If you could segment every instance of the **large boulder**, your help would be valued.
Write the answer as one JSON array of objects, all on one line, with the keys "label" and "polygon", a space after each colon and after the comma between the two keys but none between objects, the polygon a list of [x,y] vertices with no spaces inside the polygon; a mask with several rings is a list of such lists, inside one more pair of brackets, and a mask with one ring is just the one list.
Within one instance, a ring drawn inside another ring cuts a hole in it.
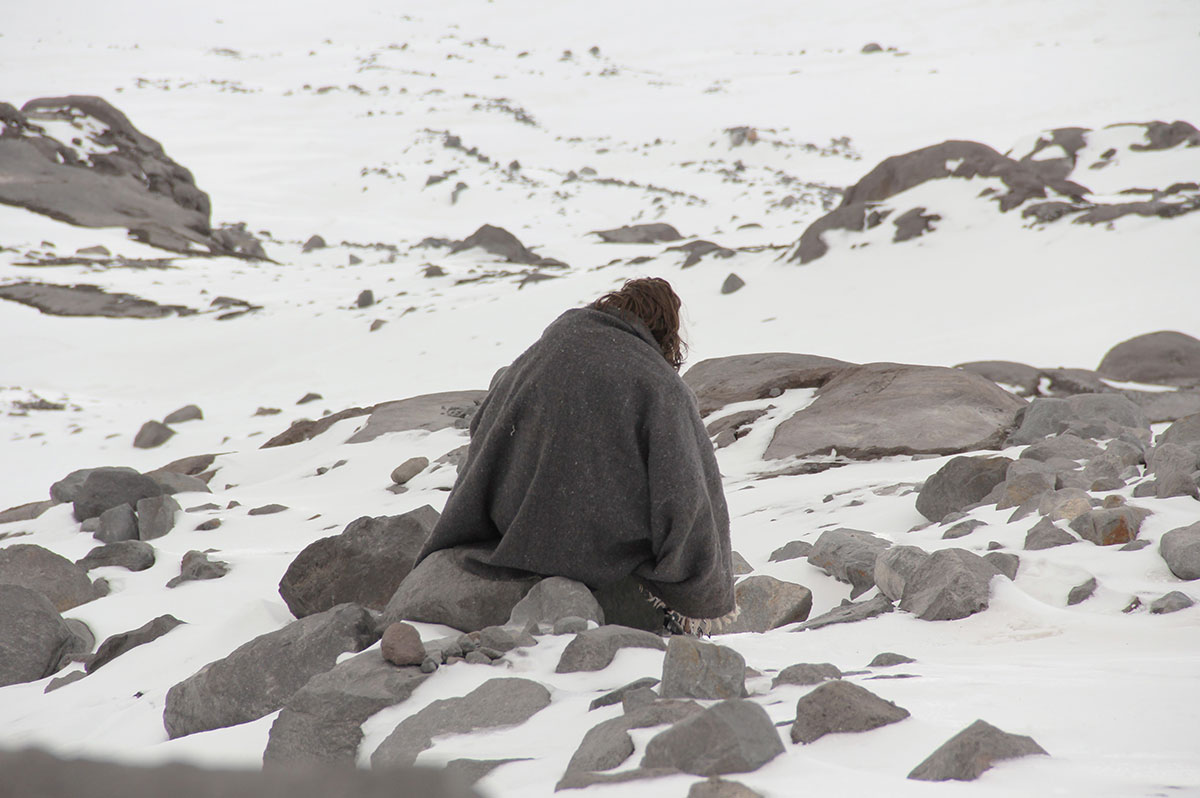
[{"label": "large boulder", "polygon": [[703,776],[712,776],[734,773],[752,772],[784,752],[783,744],[766,711],[758,704],[739,698],[731,698],[720,702],[703,711],[683,719],[648,742],[641,765],[643,769],[668,768]]},{"label": "large boulder", "polygon": [[554,576],[543,579],[534,585],[525,596],[513,608],[509,618],[509,623],[524,629],[531,624],[547,624],[552,626],[561,619],[571,617],[595,621],[599,626],[605,623],[605,614],[592,592],[582,583],[563,577]]},{"label": "large boulder", "polygon": [[35,544],[13,544],[0,549],[0,584],[18,585],[39,592],[49,600],[57,611],[61,612],[92,600],[100,595],[88,576],[86,570],[57,554]]},{"label": "large boulder", "polygon": [[808,555],[809,564],[827,571],[830,576],[852,585],[852,598],[862,594],[875,585],[874,578],[877,556],[891,546],[890,542],[865,531],[841,528],[823,532]]},{"label": "large boulder", "polygon": [[1023,363],[1008,361],[974,361],[957,365],[954,367],[978,374],[1003,386],[1009,386],[1015,389],[1018,395],[1026,397],[1037,395],[1042,374],[1041,370]]},{"label": "large boulder", "polygon": [[428,676],[417,667],[397,667],[384,660],[379,650],[370,649],[342,662],[327,672],[314,676],[289,699],[272,725],[263,758],[266,769],[286,769],[305,764],[340,765],[353,766],[363,734],[362,725],[366,719],[385,708],[405,701]]},{"label": "large boulder", "polygon": [[696,394],[701,414],[706,415],[728,404],[777,396],[790,389],[819,387],[840,371],[852,364],[831,358],[816,355],[785,353],[755,353],[708,359],[700,362],[688,369],[682,378]]},{"label": "large boulder", "polygon": [[1151,514],[1149,510],[1128,505],[1122,505],[1117,507],[1093,509],[1081,514],[1071,521],[1070,527],[1084,539],[1102,546],[1116,545],[1128,543],[1137,538],[1142,522]]},{"label": "large boulder", "polygon": [[1031,444],[1053,435],[1069,432],[1081,438],[1116,438],[1126,429],[1149,430],[1150,421],[1140,407],[1125,396],[1114,393],[1097,394],[1093,393],[1071,396],[1065,399],[1047,398],[1035,398],[1017,419],[1018,425],[1008,440],[1009,445]]},{"label": "large boulder", "polygon": [[164,725],[171,739],[197,732],[226,727],[255,720],[279,709],[311,678],[332,668],[342,653],[359,651],[379,640],[374,621],[367,609],[351,604],[344,604],[322,613],[295,621],[279,630],[261,635],[239,647],[226,657],[209,664],[168,691],[164,711]]},{"label": "large boulder", "polygon": [[933,522],[940,522],[946,515],[963,510],[979,502],[991,492],[994,487],[1005,480],[1008,468],[1013,461],[1009,458],[997,456],[954,457],[926,480],[917,497],[916,510]]},{"label": "large boulder", "polygon": [[1187,526],[1177,528],[1163,534],[1160,540],[1159,551],[1171,572],[1180,579],[1189,581],[1200,579],[1200,521]]},{"label": "large boulder", "polygon": [[383,610],[381,621],[383,625],[404,620],[443,624],[468,632],[505,624],[517,603],[524,597],[538,580],[536,576],[507,579],[482,577],[471,571],[463,564],[470,551],[467,547],[437,551],[429,555],[405,577]]},{"label": "large boulder", "polygon": [[74,516],[80,522],[100,515],[107,510],[125,504],[135,507],[139,500],[165,494],[164,489],[151,478],[129,469],[104,467],[90,470],[78,488],[72,491]]},{"label": "large boulder", "polygon": [[580,632],[564,649],[556,668],[556,673],[569,673],[601,670],[607,667],[621,648],[649,648],[662,651],[668,647],[660,637],[648,631],[609,624],[596,629]]},{"label": "large boulder", "polygon": [[2,124],[4,133],[0,140],[0,201],[84,227],[125,227],[136,241],[181,253],[204,248],[210,253],[250,255],[257,241],[242,243],[235,237],[217,235],[210,226],[210,198],[197,187],[190,172],[167,156],[160,144],[137,129],[122,112],[97,96],[67,96],[32,99],[18,112],[10,106]]},{"label": "large boulder", "polygon": [[1193,385],[1200,384],[1200,340],[1185,334],[1173,331],[1160,331],[1135,337],[1116,345],[1105,355],[1097,369],[1099,373],[1113,380],[1158,384]]},{"label": "large boulder", "polygon": [[961,549],[945,549],[933,553],[913,574],[906,582],[899,607],[924,620],[954,620],[967,617],[988,607],[990,595],[990,580],[1000,572],[995,566],[972,552]]},{"label": "large boulder", "polygon": [[903,596],[906,584],[928,559],[930,554],[919,547],[908,545],[897,545],[880,552],[875,561],[874,581],[884,595],[893,601],[899,601]]},{"label": "large boulder", "polygon": [[737,615],[735,619],[723,625],[717,632],[724,634],[747,632],[764,632],[785,625],[806,620],[812,608],[812,593],[808,588],[798,584],[783,581],[767,575],[756,575],[742,580],[735,586],[735,596]]},{"label": "large boulder", "polygon": [[0,686],[39,680],[56,672],[71,648],[74,635],[57,610],[42,593],[17,585],[0,583]]},{"label": "large boulder", "polygon": [[951,780],[970,781],[977,778],[997,761],[1032,755],[1047,755],[1046,751],[1029,736],[1009,734],[981,720],[978,720],[951,738],[908,774],[908,779],[931,781],[942,781]]},{"label": "large boulder", "polygon": [[448,428],[466,429],[472,416],[486,395],[486,391],[468,390],[423,395],[391,402],[385,402],[373,407],[365,426],[350,437],[346,443],[368,442],[386,433],[409,430],[425,430],[430,432]]},{"label": "large boulder", "polygon": [[500,256],[511,263],[533,264],[541,260],[524,246],[515,235],[503,228],[485,223],[465,239],[453,243],[450,250],[452,254],[471,248],[480,248],[492,254]]},{"label": "large boulder", "polygon": [[49,491],[51,499],[54,503],[73,503],[78,496],[82,487],[88,476],[97,471],[120,471],[132,474],[138,473],[135,469],[127,467],[100,467],[79,469],[71,472],[66,476],[52,484]]},{"label": "large boulder", "polygon": [[957,369],[884,363],[875,363],[843,369],[819,389],[816,401],[779,425],[763,456],[768,459],[831,453],[855,459],[868,459],[893,455],[948,454],[999,447],[1025,403],[984,377]]},{"label": "large boulder", "polygon": [[636,708],[628,707],[625,714],[599,723],[588,731],[570,760],[563,778],[558,785],[559,790],[575,786],[581,774],[609,770],[623,764],[634,752],[635,746],[628,732],[632,729],[645,728],[679,721],[703,711],[699,705],[693,701],[651,699],[647,704]]},{"label": "large boulder", "polygon": [[298,618],[327,610],[338,604],[352,602],[377,610],[383,609],[411,570],[421,547],[440,516],[431,506],[425,506],[398,516],[362,517],[351,522],[341,534],[320,539],[304,548],[289,566],[279,584],[279,593],[294,615]]},{"label": "large boulder", "polygon": [[665,698],[727,699],[744,697],[746,693],[745,680],[746,665],[742,656],[731,648],[701,641],[687,636],[680,635],[671,637],[663,663],[662,677],[659,694]]}]

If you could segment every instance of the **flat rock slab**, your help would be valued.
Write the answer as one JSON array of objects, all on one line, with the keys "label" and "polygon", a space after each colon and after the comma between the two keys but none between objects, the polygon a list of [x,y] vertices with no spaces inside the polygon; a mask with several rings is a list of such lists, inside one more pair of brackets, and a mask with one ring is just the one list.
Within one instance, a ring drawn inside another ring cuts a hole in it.
[{"label": "flat rock slab", "polygon": [[411,570],[422,545],[438,520],[439,514],[431,506],[425,506],[401,515],[358,518],[350,523],[341,534],[320,539],[305,547],[289,566],[279,584],[279,593],[293,614],[298,618],[327,610],[338,604],[352,602],[377,610],[383,609]]},{"label": "flat rock slab", "polygon": [[808,556],[809,563],[826,571],[830,576],[852,585],[851,599],[875,586],[874,577],[877,557],[891,545],[889,541],[865,531],[841,528],[823,532]]},{"label": "flat rock slab", "polygon": [[373,440],[381,435],[393,432],[418,429],[432,431],[448,428],[466,428],[470,419],[488,392],[474,390],[437,393],[384,403],[374,406],[365,426],[348,439],[346,443],[359,443]]},{"label": "flat rock slab", "polygon": [[110,636],[103,641],[84,667],[88,673],[93,672],[114,659],[134,648],[151,642],[166,634],[184,622],[169,614],[165,614],[157,617],[136,629]]},{"label": "flat rock slab", "polygon": [[886,595],[880,595],[871,599],[857,602],[846,601],[841,605],[817,617],[804,622],[792,631],[799,632],[818,629],[830,625],[860,621],[872,618],[895,610],[894,604]]},{"label": "flat rock slab", "polygon": [[110,293],[97,286],[88,284],[62,285],[32,282],[21,282],[0,286],[0,298],[20,303],[34,308],[47,315],[78,317],[82,316],[95,317],[153,319],[176,315],[190,315],[197,312],[193,309],[178,305],[164,305],[126,293]]},{"label": "flat rock slab", "polygon": [[432,739],[439,735],[469,733],[481,729],[519,725],[550,704],[550,692],[541,684],[527,679],[500,678],[490,680],[464,696],[438,700],[401,722],[371,756],[371,766],[376,769],[412,764],[419,753],[432,746]]},{"label": "flat rock slab", "polygon": [[745,682],[746,661],[739,653],[730,648],[701,641],[691,637],[679,635],[670,639],[663,665],[660,695],[665,698],[725,699],[745,697],[746,693]]},{"label": "flat rock slab", "polygon": [[429,677],[417,667],[397,667],[385,661],[378,650],[371,649],[345,660],[326,672],[315,675],[289,699],[272,725],[263,758],[265,769],[290,768],[296,765],[311,764],[354,766],[362,736],[362,724],[376,712],[407,700],[415,689]]},{"label": "flat rock slab", "polygon": [[1176,528],[1164,534],[1160,540],[1159,551],[1171,572],[1180,579],[1189,581],[1200,579],[1200,521],[1188,526]]},{"label": "flat rock slab", "polygon": [[11,544],[0,549],[0,583],[21,586],[40,593],[48,599],[57,611],[61,612],[97,598],[100,594],[89,578],[85,569],[49,550],[34,544]]},{"label": "flat rock slab", "polygon": [[728,404],[780,396],[785,390],[800,388],[817,388],[829,381],[835,374],[852,365],[843,361],[816,355],[787,353],[754,353],[704,360],[691,367],[683,376],[684,381],[691,387],[697,396],[701,415],[706,415]]},{"label": "flat rock slab", "polygon": [[590,589],[584,584],[565,577],[553,576],[538,581],[513,608],[509,618],[509,624],[524,628],[531,624],[548,624],[552,625],[563,618],[572,617],[595,621],[599,625],[603,625],[605,621],[603,610]]},{"label": "flat rock slab", "polygon": [[812,593],[808,588],[798,584],[782,581],[766,575],[750,576],[738,582],[735,588],[735,599],[738,612],[737,617],[720,628],[717,632],[724,634],[747,632],[762,633],[781,626],[806,620],[812,608]]},{"label": "flat rock slab", "polygon": [[240,646],[227,656],[203,667],[197,673],[172,687],[167,693],[164,711],[164,725],[171,739],[202,731],[230,726],[257,719],[281,708],[310,678],[333,668],[338,657],[345,652],[358,652],[379,640],[374,620],[366,609],[351,603],[291,623],[283,628],[260,636]]},{"label": "flat rock slab", "polygon": [[997,761],[1032,755],[1048,755],[1046,751],[1030,737],[1007,733],[981,720],[977,720],[937,749],[908,775],[909,779],[929,781],[944,781],[948,780],[971,781],[977,778]]},{"label": "flat rock slab", "polygon": [[996,486],[1005,481],[1008,467],[1013,461],[1005,456],[981,457],[954,457],[926,480],[917,497],[916,510],[933,522],[941,522],[943,518],[953,512],[959,512],[983,500]]},{"label": "flat rock slab", "polygon": [[791,740],[796,743],[811,743],[829,733],[864,732],[905,719],[911,715],[908,711],[877,696],[859,685],[842,680],[824,682],[797,702],[797,716],[791,728]]},{"label": "flat rock slab", "polygon": [[69,651],[74,635],[48,598],[40,592],[18,585],[0,583],[0,686],[39,680],[56,672]]},{"label": "flat rock slab", "polygon": [[967,617],[988,607],[990,595],[990,580],[999,572],[993,565],[977,555],[962,549],[945,549],[933,553],[917,570],[907,582],[900,604],[901,609],[912,613],[923,620],[954,620]]},{"label": "flat rock slab", "polygon": [[702,776],[713,776],[754,771],[784,752],[784,746],[775,727],[764,709],[756,703],[738,698],[722,701],[703,711],[682,720],[650,740],[640,766],[645,769],[669,768]]},{"label": "flat rock slab", "polygon": [[610,624],[591,630],[580,632],[565,648],[556,667],[556,673],[570,673],[584,671],[597,671],[608,667],[619,650],[626,647],[647,648],[663,651],[667,650],[667,644],[658,635],[642,630]]},{"label": "flat rock slab", "polygon": [[870,459],[892,455],[949,454],[999,447],[1025,403],[984,377],[957,369],[877,363],[843,369],[819,389],[817,400],[779,425],[764,454],[765,460],[834,452],[853,459]]}]

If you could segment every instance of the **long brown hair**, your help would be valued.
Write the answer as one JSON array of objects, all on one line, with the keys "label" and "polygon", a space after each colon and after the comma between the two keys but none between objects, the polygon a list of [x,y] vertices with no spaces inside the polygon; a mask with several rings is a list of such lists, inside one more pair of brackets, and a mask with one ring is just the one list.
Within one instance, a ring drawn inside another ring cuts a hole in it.
[{"label": "long brown hair", "polygon": [[654,336],[664,357],[677,372],[686,358],[687,347],[680,334],[680,317],[681,301],[667,281],[660,278],[639,278],[626,281],[620,289],[605,294],[591,304],[592,308],[620,311],[634,315],[646,325]]}]

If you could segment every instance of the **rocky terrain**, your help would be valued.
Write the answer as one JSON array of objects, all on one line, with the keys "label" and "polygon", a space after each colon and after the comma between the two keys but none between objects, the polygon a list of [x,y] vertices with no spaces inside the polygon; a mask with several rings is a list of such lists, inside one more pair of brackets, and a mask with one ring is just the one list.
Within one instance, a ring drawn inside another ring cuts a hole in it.
[{"label": "rocky terrain", "polygon": [[[1200,288],[1191,254],[1200,233],[1200,106],[1172,70],[1196,62],[1200,16],[1183,1],[1086,21],[1059,7],[1012,5],[1012,32],[976,9],[924,0],[925,24],[834,8],[799,31],[792,8],[764,3],[732,23],[717,5],[692,7],[680,48],[665,52],[655,37],[682,24],[665,9],[642,9],[638,28],[568,6],[516,19],[489,5],[461,3],[404,14],[377,3],[277,17],[253,2],[181,11],[169,45],[153,19],[62,29],[45,12],[27,8],[0,42],[27,71],[0,77],[0,326],[7,347],[0,387],[0,771],[0,795],[164,791],[199,796],[216,783],[229,795],[381,794],[401,783],[425,795],[686,795],[690,798],[874,792],[891,795],[1182,795],[1200,789],[1200,760],[1186,707],[1200,699]],[[704,638],[654,634],[655,618],[564,578],[484,583],[447,557],[412,565],[454,482],[471,418],[494,376],[562,311],[642,274],[667,277],[683,296],[692,355],[685,367],[725,476],[737,569],[738,618]],[[1017,59],[1043,77],[1088,59],[1098,73],[1068,99],[1053,81],[1015,84],[1000,64]],[[1139,91],[1116,103],[1110,88],[1136,80]]]}]

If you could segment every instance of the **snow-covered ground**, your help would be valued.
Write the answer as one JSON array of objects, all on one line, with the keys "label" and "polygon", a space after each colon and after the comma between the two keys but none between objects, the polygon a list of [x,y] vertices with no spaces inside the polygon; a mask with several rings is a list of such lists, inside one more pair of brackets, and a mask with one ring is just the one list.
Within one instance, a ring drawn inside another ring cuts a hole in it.
[{"label": "snow-covered ground", "polygon": [[[87,283],[204,311],[218,295],[249,300],[263,310],[223,322],[213,313],[149,320],[56,317],[0,301],[0,508],[45,498],[49,485],[76,468],[124,464],[146,471],[187,455],[222,452],[211,496],[181,495],[182,506],[240,501],[238,510],[183,515],[147,572],[101,569],[113,593],[65,613],[89,623],[99,640],[169,612],[188,624],[69,686],[43,695],[44,682],[0,688],[0,745],[138,762],[180,759],[214,765],[257,767],[273,718],[167,742],[161,716],[166,689],[246,641],[292,619],[275,587],[301,548],[359,518],[442,504],[455,475],[450,467],[423,473],[399,496],[386,491],[392,467],[417,454],[433,459],[466,443],[465,431],[405,432],[346,446],[363,419],[348,419],[310,442],[260,451],[259,445],[298,418],[437,391],[482,388],[558,315],[637,275],[669,278],[685,302],[692,363],[719,355],[775,351],[935,365],[992,359],[1092,369],[1118,341],[1164,328],[1200,337],[1199,213],[1172,219],[1125,217],[1108,226],[1041,226],[966,199],[980,189],[929,183],[909,193],[943,215],[937,234],[898,244],[856,237],[804,267],[784,259],[804,229],[882,158],[954,138],[1022,152],[1042,129],[1181,119],[1200,124],[1200,6],[1191,0],[1089,3],[821,2],[293,3],[218,0],[186,5],[70,0],[8,9],[0,35],[0,101],[79,93],[104,96],[183,164],[212,199],[214,222],[246,222],[275,262],[177,257],[170,269],[20,265],[99,244],[128,259],[170,255],[127,240],[123,230],[78,228],[0,205],[0,282]],[[1182,795],[1200,792],[1200,741],[1191,715],[1200,698],[1200,609],[1161,616],[1121,612],[1131,598],[1200,590],[1173,578],[1154,547],[1121,554],[1086,544],[1023,554],[1017,581],[994,580],[991,609],[962,621],[929,624],[904,613],[810,632],[720,637],[762,672],[814,661],[856,671],[882,650],[911,655],[918,678],[870,681],[870,689],[913,712],[903,724],[798,746],[741,781],[767,795]],[[950,544],[914,510],[914,494],[876,489],[925,480],[945,459],[888,458],[807,476],[754,480],[771,429],[765,425],[720,453],[737,549],[757,571],[811,587],[817,616],[850,593],[803,560],[767,563],[773,549],[836,524],[933,550]],[[549,795],[585,730],[620,710],[584,711],[596,693],[660,671],[662,653],[629,649],[599,674],[553,674],[565,638],[545,638],[510,668],[552,688],[553,704],[520,728],[444,739],[417,761],[533,756],[497,769],[478,785],[487,795]],[[1005,762],[974,783],[932,785],[903,778],[928,753],[976,718],[1036,739],[1052,756]],[[518,285],[527,269],[481,253],[416,246],[427,237],[462,239],[484,223],[504,226],[541,255],[568,263],[549,280]],[[1200,179],[1200,147],[1130,156],[1088,185],[1096,194]],[[604,244],[591,231],[653,220],[739,251],[690,266],[664,245]],[[441,670],[407,702],[367,721],[366,752],[404,716],[501,673],[463,663]],[[76,560],[95,544],[59,505],[36,520],[0,528]],[[233,567],[225,578],[164,590],[186,550],[212,548]],[[155,450],[131,447],[139,426],[192,402],[205,413]],[[1185,497],[1157,501],[1141,536],[1150,540],[1200,518],[1200,505]],[[1019,551],[1028,525],[986,507],[968,547],[995,541]],[[774,721],[790,720],[803,687],[769,688],[766,678],[749,684]],[[694,777],[588,788],[602,795],[683,795]],[[1103,587],[1090,602],[1066,608],[1065,592],[1093,574]],[[14,403],[39,397],[67,408],[21,412]],[[760,140],[734,147],[727,130],[752,126]],[[289,511],[249,518],[244,509],[275,501]],[[730,271],[747,282],[739,292],[719,293]],[[210,515],[224,519],[218,531],[191,530]],[[302,254],[312,233],[332,246]],[[365,288],[377,304],[355,307]],[[640,750],[653,730],[633,733]]]}]

